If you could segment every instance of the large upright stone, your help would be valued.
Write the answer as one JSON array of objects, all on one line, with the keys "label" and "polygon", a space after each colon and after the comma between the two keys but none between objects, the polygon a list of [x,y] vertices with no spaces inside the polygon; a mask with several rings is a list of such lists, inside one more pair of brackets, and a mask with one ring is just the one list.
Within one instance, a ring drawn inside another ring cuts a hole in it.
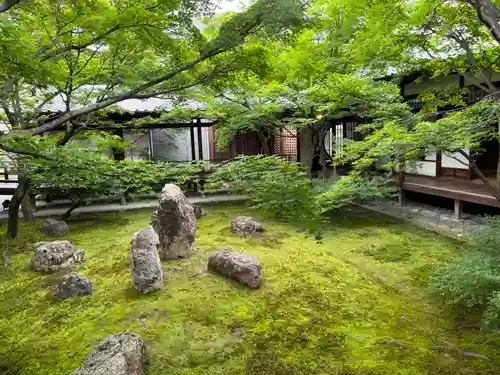
[{"label": "large upright stone", "polygon": [[74,245],[70,241],[64,240],[59,241],[45,242],[37,243],[35,252],[32,258],[32,263],[35,270],[41,272],[48,273],[52,273],[64,268],[66,268],[76,263],[82,263],[84,256],[84,249],[76,249]]},{"label": "large upright stone", "polygon": [[233,251],[231,248],[225,248],[209,256],[207,266],[208,270],[225,276],[253,289],[259,288],[261,284],[261,267],[260,262],[257,256],[253,254],[243,253]]},{"label": "large upright stone", "polygon": [[163,272],[159,256],[157,249],[159,245],[159,238],[153,227],[149,227],[134,234],[131,242],[130,253],[130,261],[132,278],[137,291],[141,293],[148,293],[152,291],[163,287]]},{"label": "large upright stone", "polygon": [[145,346],[144,342],[140,336],[134,333],[122,333],[114,335],[109,335],[101,342],[88,355],[84,360],[82,367],[72,372],[70,375],[144,375],[145,355]]},{"label": "large upright stone", "polygon": [[49,236],[63,236],[67,233],[69,232],[69,228],[68,224],[64,221],[51,218],[46,218],[42,223],[40,227],[40,231],[45,234]]},{"label": "large upright stone", "polygon": [[196,218],[192,207],[187,201],[186,197],[178,186],[173,184],[166,184],[162,190],[156,211],[152,214],[151,224],[158,235],[160,243],[159,250],[161,259],[165,260],[183,258],[189,256],[194,242],[196,230]]}]

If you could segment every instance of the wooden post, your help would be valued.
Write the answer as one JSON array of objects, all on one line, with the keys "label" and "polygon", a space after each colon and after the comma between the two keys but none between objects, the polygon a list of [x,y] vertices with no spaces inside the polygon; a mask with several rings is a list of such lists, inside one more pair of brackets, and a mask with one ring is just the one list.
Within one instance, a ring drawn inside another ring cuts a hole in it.
[{"label": "wooden post", "polygon": [[190,126],[190,133],[191,149],[191,153],[192,161],[196,160],[195,145],[194,127],[192,126]]},{"label": "wooden post", "polygon": [[462,219],[462,213],[463,205],[461,200],[457,199],[455,199],[454,202],[454,216],[456,220],[458,220]]},{"label": "wooden post", "polygon": [[199,160],[204,160],[203,151],[203,143],[202,134],[201,119],[198,118],[197,121],[197,129],[198,147],[198,152]]},{"label": "wooden post", "polygon": [[154,153],[153,146],[153,142],[152,131],[150,130],[148,130],[148,134],[149,152],[149,159],[150,161],[153,160],[153,151]]},{"label": "wooden post", "polygon": [[301,161],[300,153],[301,151],[301,144],[300,140],[301,136],[300,131],[298,128],[296,131],[296,161],[299,162]]}]

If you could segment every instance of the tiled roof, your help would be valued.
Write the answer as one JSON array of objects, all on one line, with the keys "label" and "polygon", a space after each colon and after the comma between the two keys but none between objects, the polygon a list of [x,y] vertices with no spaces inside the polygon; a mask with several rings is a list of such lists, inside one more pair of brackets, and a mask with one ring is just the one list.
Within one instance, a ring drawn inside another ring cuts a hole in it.
[{"label": "tiled roof", "polygon": [[[203,109],[204,107],[203,103],[197,102],[193,100],[186,100],[181,103],[177,103],[172,100],[169,100],[157,98],[149,98],[144,100],[138,99],[128,99],[115,104],[115,105],[109,107],[110,111],[117,109],[132,112],[146,112],[169,111],[178,108]],[[64,112],[66,107],[63,95],[59,94],[53,99],[42,107],[42,112]],[[86,92],[89,92],[93,90],[93,86],[85,86],[79,89]],[[85,105],[73,104],[70,109],[77,109],[82,107]],[[91,104],[90,100],[86,105]]]}]

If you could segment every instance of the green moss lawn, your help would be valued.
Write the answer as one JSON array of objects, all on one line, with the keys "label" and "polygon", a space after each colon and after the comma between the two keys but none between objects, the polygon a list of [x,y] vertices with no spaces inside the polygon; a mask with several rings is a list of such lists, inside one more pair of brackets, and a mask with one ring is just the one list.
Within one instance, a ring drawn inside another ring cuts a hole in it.
[{"label": "green moss lawn", "polygon": [[[199,221],[195,255],[189,259],[164,263],[165,285],[163,290],[144,296],[138,295],[131,286],[129,268],[129,244],[132,233],[145,227],[149,221],[151,210],[102,215],[70,223],[72,233],[67,237],[86,251],[86,261],[75,269],[89,277],[95,286],[94,295],[57,302],[53,296],[58,275],[41,275],[30,269],[31,243],[45,239],[35,226],[23,225],[20,240],[10,244],[11,265],[0,269],[0,374],[17,375],[66,375],[79,366],[91,347],[109,333],[133,331],[143,336],[148,344],[150,361],[148,375],[218,374],[222,375],[395,374],[500,374],[498,350],[485,334],[472,330],[471,323],[456,319],[460,314],[447,310],[440,302],[429,297],[426,290],[427,275],[438,262],[444,262],[459,250],[459,244],[452,240],[385,217],[343,210],[333,215],[331,227],[321,244],[296,231],[293,226],[264,218],[267,231],[264,236],[247,239],[235,238],[228,230],[230,219],[239,214],[252,214],[245,206],[208,206],[208,215]],[[264,283],[260,290],[252,291],[205,272],[206,258],[218,244],[259,255],[263,267]],[[479,353],[491,359],[485,360],[463,355],[463,351]],[[445,349],[443,341],[453,344],[456,350]]]}]

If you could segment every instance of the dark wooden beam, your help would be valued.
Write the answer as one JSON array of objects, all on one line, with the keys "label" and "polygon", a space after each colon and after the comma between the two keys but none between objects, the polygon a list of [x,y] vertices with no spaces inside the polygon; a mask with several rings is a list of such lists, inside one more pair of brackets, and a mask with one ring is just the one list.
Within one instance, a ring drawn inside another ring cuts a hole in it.
[{"label": "dark wooden beam", "polygon": [[191,156],[193,161],[196,160],[195,145],[194,127],[191,124],[190,128],[190,132],[191,150]]},{"label": "dark wooden beam", "polygon": [[[130,125],[122,124],[103,126],[89,127],[89,129],[98,130],[102,130],[125,129],[155,129],[178,128],[190,128],[193,124],[189,122],[184,123],[146,123],[135,125]],[[213,126],[216,122],[200,122],[199,126],[203,128],[204,127],[209,127]]]},{"label": "dark wooden beam", "polygon": [[202,132],[201,119],[198,118],[196,124],[197,122],[197,130],[198,148],[198,152],[199,160],[203,160],[203,145]]}]

